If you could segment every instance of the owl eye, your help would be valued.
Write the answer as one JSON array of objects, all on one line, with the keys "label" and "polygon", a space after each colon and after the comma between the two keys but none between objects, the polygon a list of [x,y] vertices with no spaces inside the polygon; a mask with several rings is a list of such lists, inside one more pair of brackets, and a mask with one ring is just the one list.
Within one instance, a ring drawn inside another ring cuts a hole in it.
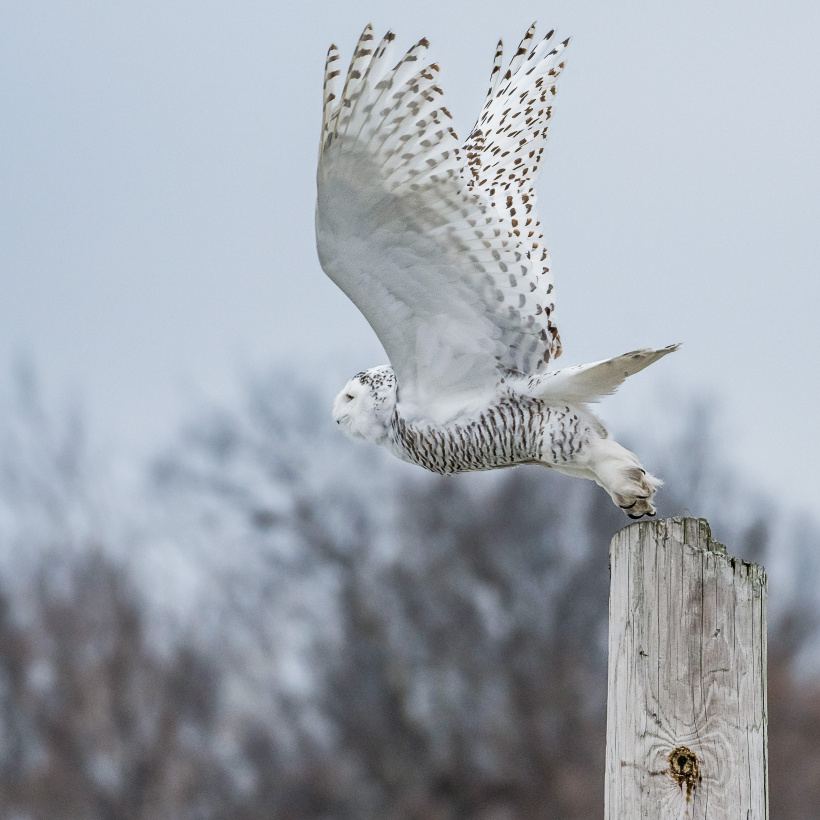
[{"label": "owl eye", "polygon": [[354,396],[348,393],[346,395],[345,393],[345,398],[348,402],[353,400],[354,398]]}]

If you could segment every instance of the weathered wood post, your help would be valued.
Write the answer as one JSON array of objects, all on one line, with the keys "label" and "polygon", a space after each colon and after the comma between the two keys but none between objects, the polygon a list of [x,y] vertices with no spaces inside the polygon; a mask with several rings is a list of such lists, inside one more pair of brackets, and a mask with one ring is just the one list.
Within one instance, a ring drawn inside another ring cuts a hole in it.
[{"label": "weathered wood post", "polygon": [[728,556],[725,546],[713,541],[705,519],[677,518],[633,524],[614,535],[610,548],[611,570],[605,820],[676,819],[703,820],[763,820],[768,817],[766,668],[766,577],[764,568]]}]

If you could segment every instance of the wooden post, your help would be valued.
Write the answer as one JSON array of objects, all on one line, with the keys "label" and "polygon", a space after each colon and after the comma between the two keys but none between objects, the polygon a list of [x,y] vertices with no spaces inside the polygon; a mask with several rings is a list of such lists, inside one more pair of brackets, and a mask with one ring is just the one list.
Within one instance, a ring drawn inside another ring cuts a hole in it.
[{"label": "wooden post", "polygon": [[610,548],[611,570],[605,820],[678,820],[766,820],[768,814],[766,670],[766,577],[764,568],[728,556],[725,546],[713,541],[705,519],[677,518],[633,524],[614,535]]}]

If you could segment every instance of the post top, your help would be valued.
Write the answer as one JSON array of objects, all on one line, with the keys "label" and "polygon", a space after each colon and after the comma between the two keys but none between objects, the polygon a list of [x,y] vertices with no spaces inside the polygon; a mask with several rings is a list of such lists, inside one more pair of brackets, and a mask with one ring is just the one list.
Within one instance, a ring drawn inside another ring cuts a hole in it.
[{"label": "post top", "polygon": [[703,518],[676,516],[665,519],[651,520],[636,522],[622,529],[627,530],[634,528],[654,531],[652,536],[661,538],[665,540],[671,538],[698,549],[705,550],[721,555],[729,555],[726,546],[712,538],[711,528],[707,520]]},{"label": "post top", "polygon": [[733,571],[756,572],[765,584],[765,569],[761,565],[730,556],[725,545],[713,539],[710,526],[706,519],[700,518],[675,516],[665,519],[635,522],[621,529],[611,541],[610,551],[622,540],[636,544],[649,540],[665,543],[671,542],[684,545],[698,551],[708,552],[726,559],[731,565]]}]

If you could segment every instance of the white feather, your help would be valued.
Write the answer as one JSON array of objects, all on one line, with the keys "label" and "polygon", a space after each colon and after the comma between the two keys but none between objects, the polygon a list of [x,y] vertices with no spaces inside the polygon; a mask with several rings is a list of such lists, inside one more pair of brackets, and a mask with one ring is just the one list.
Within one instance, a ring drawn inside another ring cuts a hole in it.
[{"label": "white feather", "polygon": [[679,348],[681,344],[674,344],[661,349],[644,349],[633,351],[611,359],[568,368],[548,373],[542,376],[511,380],[510,387],[517,392],[543,400],[550,404],[581,404],[597,402],[603,397],[614,393],[626,379]]}]

